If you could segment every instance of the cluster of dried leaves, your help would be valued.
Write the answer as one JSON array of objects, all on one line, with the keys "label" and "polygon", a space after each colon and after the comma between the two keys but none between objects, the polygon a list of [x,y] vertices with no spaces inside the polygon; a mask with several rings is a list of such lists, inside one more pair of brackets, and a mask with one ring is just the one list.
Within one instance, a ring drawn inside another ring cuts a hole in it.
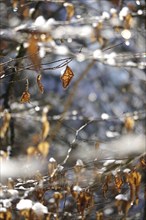
[{"label": "cluster of dried leaves", "polygon": [[[60,80],[61,78],[63,88],[65,88],[66,89],[70,83],[74,75],[74,74],[69,66],[67,66],[63,74],[62,76],[61,74]],[[28,90],[28,80],[27,78],[26,88],[21,97],[21,103],[26,103],[30,102],[30,94]],[[39,74],[37,76],[37,84],[40,92],[43,93],[44,93],[44,89],[43,85],[41,81],[42,76],[43,75]]]},{"label": "cluster of dried leaves", "polygon": [[138,169],[132,170],[129,169],[128,172],[119,172],[115,175],[109,174],[105,177],[105,182],[103,186],[103,192],[105,197],[106,197],[106,193],[110,190],[109,187],[109,186],[117,191],[119,194],[126,184],[128,184],[129,189],[130,193],[129,198],[124,198],[123,194],[116,196],[116,204],[119,213],[123,212],[126,217],[127,215],[129,210],[133,205],[133,204],[137,205],[139,200],[139,190],[141,182],[141,174],[136,170]]},{"label": "cluster of dried leaves", "polygon": [[[110,218],[105,214],[106,207],[98,209],[98,201],[97,196],[103,203],[112,198],[111,210],[115,209],[114,216],[122,215],[124,220],[128,214],[129,210],[139,204],[139,198],[140,188],[146,190],[142,187],[146,187],[142,183],[142,176],[146,169],[146,155],[144,155],[129,163],[127,159],[127,164],[123,163],[117,167],[109,171],[101,172],[100,166],[104,164],[103,163],[99,165],[98,163],[94,164],[91,170],[89,164],[84,164],[82,160],[78,160],[73,168],[69,169],[59,165],[54,158],[50,158],[48,165],[48,172],[46,176],[43,176],[38,170],[34,175],[33,179],[15,179],[9,178],[6,185],[0,187],[0,195],[1,199],[0,216],[2,220],[17,218],[18,219],[24,218],[29,220],[32,219],[44,219],[48,220],[65,218],[66,219],[94,219],[98,220]],[[0,160],[6,160],[3,155]],[[41,152],[41,148],[37,147],[37,150]],[[143,194],[143,199],[145,199],[145,194]],[[54,171],[58,168],[56,173]],[[41,159],[39,163],[42,163]],[[133,164],[137,162],[135,166]],[[29,151],[28,154],[30,158]]]},{"label": "cluster of dried leaves", "polygon": [[[115,167],[115,164],[110,163],[109,167],[104,165],[104,161],[98,162],[92,164],[86,164],[81,160],[77,160],[76,164],[70,169],[64,167],[57,163],[57,162],[54,158],[50,158],[46,168],[45,160],[49,154],[50,145],[47,139],[50,132],[50,124],[47,116],[48,112],[48,108],[44,108],[42,114],[41,120],[42,126],[41,132],[37,136],[36,144],[33,146],[28,146],[26,152],[28,161],[35,158],[47,172],[45,176],[41,171],[37,171],[31,179],[27,178],[27,176],[23,179],[15,179],[9,178],[7,184],[0,187],[0,200],[2,205],[0,208],[0,219],[4,220],[17,219],[23,218],[27,220],[33,219],[36,220],[47,219],[45,220],[58,219],[94,219],[99,220],[108,219],[105,213],[106,207],[98,208],[98,203],[97,196],[104,204],[108,199],[112,199],[114,202],[111,209],[115,209],[114,214],[115,216],[122,215],[124,220],[128,216],[129,210],[139,204],[139,198],[140,188],[144,193],[145,187],[142,182],[143,174],[146,169],[146,154],[137,158],[133,158],[132,161],[126,160]],[[3,119],[4,121],[2,127],[4,134],[9,128],[9,121],[12,115],[5,112]],[[134,119],[129,116],[125,118],[125,128],[128,132],[132,131],[134,124]],[[0,160],[3,161],[7,160],[9,156],[6,151],[1,151]]]}]

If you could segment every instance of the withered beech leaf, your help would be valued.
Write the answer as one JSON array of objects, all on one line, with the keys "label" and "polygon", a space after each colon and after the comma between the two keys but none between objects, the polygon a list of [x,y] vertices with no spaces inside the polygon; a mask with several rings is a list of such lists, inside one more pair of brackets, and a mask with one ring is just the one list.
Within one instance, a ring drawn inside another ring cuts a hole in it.
[{"label": "withered beech leaf", "polygon": [[21,103],[25,103],[30,102],[30,93],[28,91],[24,91],[22,94],[21,99],[20,98]]},{"label": "withered beech leaf", "polygon": [[2,77],[5,72],[4,71],[3,64],[1,62],[0,67],[0,78],[2,78]]},{"label": "withered beech leaf", "polygon": [[45,157],[48,155],[49,151],[49,143],[45,141],[40,143],[39,143],[38,147],[37,147],[40,153]]},{"label": "withered beech leaf", "polygon": [[4,113],[2,125],[0,127],[0,138],[4,139],[2,138],[4,138],[6,133],[9,128],[10,125],[11,115],[8,111],[5,111]]},{"label": "withered beech leaf", "polygon": [[[0,161],[5,160],[7,160],[9,155],[8,154],[6,151],[1,150],[0,153]],[[2,138],[1,135],[1,130],[0,133],[0,138]]]},{"label": "withered beech leaf", "polygon": [[33,64],[36,71],[40,71],[41,66],[41,62],[38,52],[39,50],[37,37],[36,39],[35,35],[31,35],[31,36],[28,41],[29,47],[28,45],[27,51],[30,59],[32,63]]},{"label": "withered beech leaf", "polygon": [[67,66],[64,73],[63,74],[60,78],[61,79],[63,88],[67,88],[71,81],[74,75],[74,74],[70,67],[68,66]]},{"label": "withered beech leaf", "polygon": [[102,189],[103,194],[104,198],[106,198],[106,194],[109,188],[109,184],[111,180],[111,174],[108,174],[105,178],[104,183]]},{"label": "withered beech leaf", "polygon": [[135,122],[133,118],[133,117],[128,116],[125,118],[124,125],[125,127],[128,132],[132,131],[134,128]]},{"label": "withered beech leaf", "polygon": [[28,18],[30,16],[29,11],[29,7],[26,3],[25,5],[25,0],[20,0],[20,4],[21,14],[22,14],[24,18]]},{"label": "withered beech leaf", "polygon": [[70,21],[73,16],[74,16],[74,11],[75,13],[74,9],[74,5],[71,3],[66,3],[68,2],[64,3],[64,7],[66,8],[67,15],[66,20]]},{"label": "withered beech leaf", "polygon": [[122,200],[116,200],[116,205],[118,209],[118,213],[122,213],[121,212],[126,216],[127,215],[132,203],[131,204],[131,200],[127,200],[129,201],[125,200],[121,199]]},{"label": "withered beech leaf", "polygon": [[57,207],[57,209],[59,205],[59,201],[63,198],[63,195],[59,192],[55,192],[53,196],[55,200]]},{"label": "withered beech leaf", "polygon": [[34,156],[34,155],[37,151],[35,147],[33,146],[29,146],[27,149],[27,155],[30,156]]},{"label": "withered beech leaf", "polygon": [[144,169],[146,169],[146,154],[144,157],[143,155],[140,159],[140,166]]},{"label": "withered beech leaf", "polygon": [[97,141],[95,144],[95,149],[99,149],[100,143]]},{"label": "withered beech leaf", "polygon": [[17,0],[12,0],[13,11],[14,10],[16,10],[18,6],[19,1]]},{"label": "withered beech leaf", "polygon": [[121,190],[122,184],[123,186],[123,181],[121,177],[120,176],[120,175],[116,176],[115,177],[115,186],[117,189],[119,193]]},{"label": "withered beech leaf", "polygon": [[12,212],[8,210],[5,212],[0,212],[0,219],[4,219],[9,220],[7,219],[12,219]]},{"label": "withered beech leaf", "polygon": [[131,14],[129,13],[125,16],[124,25],[125,30],[126,29],[130,29],[132,27],[133,23],[133,18]]},{"label": "withered beech leaf", "polygon": [[97,211],[96,214],[96,220],[103,220],[103,212],[99,211]]},{"label": "withered beech leaf", "polygon": [[40,91],[42,94],[44,92],[44,88],[42,82],[41,84],[41,79],[42,77],[40,73],[37,77],[37,84]]},{"label": "withered beech leaf", "polygon": [[43,140],[46,139],[47,135],[48,136],[50,129],[50,124],[47,118],[47,112],[44,111],[42,115],[42,138]]},{"label": "withered beech leaf", "polygon": [[44,121],[46,122],[43,122],[42,129],[42,138],[44,139],[48,136],[50,129],[50,125],[48,121]]}]

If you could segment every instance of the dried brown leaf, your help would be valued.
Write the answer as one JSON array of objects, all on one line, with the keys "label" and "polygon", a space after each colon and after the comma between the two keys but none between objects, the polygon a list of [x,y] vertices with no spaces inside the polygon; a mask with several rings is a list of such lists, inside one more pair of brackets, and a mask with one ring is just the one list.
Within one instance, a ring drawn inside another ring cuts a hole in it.
[{"label": "dried brown leaf", "polygon": [[8,153],[6,151],[0,150],[0,163],[3,159],[4,160],[8,158]]},{"label": "dried brown leaf", "polygon": [[146,154],[144,157],[143,155],[140,159],[140,164],[143,169],[146,169]]},{"label": "dried brown leaf", "polygon": [[37,37],[36,39],[35,35],[31,35],[31,36],[28,41],[29,45],[27,49],[28,54],[31,61],[34,66],[34,67],[36,71],[40,71],[41,67],[41,62],[38,52],[39,50]]},{"label": "dried brown leaf", "polygon": [[124,22],[124,28],[126,29],[130,29],[133,25],[133,18],[131,14],[130,13],[126,15]]},{"label": "dried brown leaf", "polygon": [[15,181],[11,178],[8,178],[7,185],[8,189],[14,189],[14,184],[15,186],[14,182]]},{"label": "dried brown leaf", "polygon": [[123,212],[125,215],[126,217],[128,213],[128,212],[131,207],[132,204],[130,200],[128,201],[123,201]]},{"label": "dried brown leaf", "polygon": [[123,182],[122,178],[118,175],[119,176],[115,176],[115,185],[119,193],[121,190],[121,188],[123,184]]},{"label": "dried brown leaf", "polygon": [[134,128],[135,123],[133,117],[128,116],[125,118],[124,125],[125,127],[128,132],[132,131]]},{"label": "dried brown leaf", "polygon": [[134,180],[135,186],[139,186],[141,181],[141,174],[135,170],[132,172],[132,176]]},{"label": "dried brown leaf", "polygon": [[40,143],[39,144],[37,147],[40,153],[45,157],[47,156],[49,152],[49,148],[50,146],[48,142],[45,141]]},{"label": "dried brown leaf", "polygon": [[99,211],[97,212],[96,213],[96,220],[103,220],[103,212]]},{"label": "dried brown leaf", "polygon": [[17,0],[12,0],[13,11],[14,9],[15,11],[18,7],[18,5],[19,1]]},{"label": "dried brown leaf", "polygon": [[20,210],[20,215],[24,217],[24,219],[29,219],[30,217],[30,209],[24,209]]},{"label": "dried brown leaf", "polygon": [[111,180],[111,174],[110,174],[106,176],[104,182],[102,189],[103,194],[104,198],[106,198],[106,194],[109,188],[109,184]]},{"label": "dried brown leaf", "polygon": [[25,103],[30,102],[30,93],[28,91],[24,91],[22,94],[21,99],[20,98],[21,103]]},{"label": "dried brown leaf", "polygon": [[48,136],[50,129],[50,125],[48,121],[47,120],[43,122],[42,129],[42,138],[44,139]]},{"label": "dried brown leaf", "polygon": [[5,72],[4,71],[3,64],[1,62],[0,67],[0,78],[2,78],[2,77]]},{"label": "dried brown leaf", "polygon": [[3,220],[11,220],[12,218],[12,212],[9,210],[5,211],[7,212],[0,212],[0,219]]},{"label": "dried brown leaf", "polygon": [[100,144],[98,141],[95,143],[95,149],[97,149],[98,151]]},{"label": "dried brown leaf", "polygon": [[63,198],[62,194],[59,192],[55,192],[53,196],[56,201],[57,201]]},{"label": "dried brown leaf", "polygon": [[33,156],[37,151],[35,147],[33,146],[29,146],[27,149],[27,155],[29,156]]},{"label": "dried brown leaf", "polygon": [[4,114],[3,118],[3,122],[0,128],[0,138],[4,139],[2,138],[4,138],[7,131],[9,127],[11,118],[11,115],[7,110]]},{"label": "dried brown leaf", "polygon": [[48,135],[50,131],[50,124],[48,120],[47,115],[48,109],[46,108],[43,109],[42,120],[42,132],[41,136],[43,140],[46,139],[46,138]]},{"label": "dried brown leaf", "polygon": [[63,74],[60,78],[61,79],[63,88],[67,88],[71,81],[74,75],[74,74],[70,67],[68,66],[67,66],[64,73]]},{"label": "dried brown leaf", "polygon": [[44,92],[44,88],[42,83],[41,82],[41,77],[43,77],[39,74],[37,77],[37,84],[40,91],[42,94]]},{"label": "dried brown leaf", "polygon": [[125,201],[127,200],[120,199],[122,200],[116,200],[116,205],[118,209],[118,212],[121,213],[122,212],[126,217],[131,206],[131,200]]},{"label": "dried brown leaf", "polygon": [[75,6],[71,3],[66,3],[68,2],[64,3],[64,7],[66,8],[67,15],[66,20],[70,21],[72,17],[73,17],[75,12],[74,7]]}]

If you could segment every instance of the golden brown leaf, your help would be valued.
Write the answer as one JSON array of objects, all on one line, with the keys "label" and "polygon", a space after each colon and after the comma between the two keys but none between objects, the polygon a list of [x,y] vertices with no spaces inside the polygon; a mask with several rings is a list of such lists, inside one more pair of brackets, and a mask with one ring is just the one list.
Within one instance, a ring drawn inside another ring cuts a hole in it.
[{"label": "golden brown leaf", "polygon": [[99,149],[100,143],[97,141],[95,144],[95,149]]},{"label": "golden brown leaf", "polygon": [[28,41],[29,45],[27,49],[28,54],[32,63],[33,64],[36,71],[40,71],[41,67],[41,62],[40,58],[38,54],[39,49],[38,45],[38,41],[36,37],[33,35],[32,34]]},{"label": "golden brown leaf", "polygon": [[139,186],[141,181],[141,174],[135,170],[132,172],[132,176],[134,180],[135,186]]},{"label": "golden brown leaf", "polygon": [[22,10],[22,14],[25,18],[29,17],[29,8],[27,7],[23,7]]},{"label": "golden brown leaf", "polygon": [[29,219],[30,217],[30,209],[24,209],[20,210],[20,215],[24,217],[25,219]]},{"label": "golden brown leaf", "polygon": [[19,2],[18,0],[12,0],[12,2],[13,10],[17,10]]},{"label": "golden brown leaf", "polygon": [[33,146],[29,146],[27,149],[27,155],[29,156],[33,156],[37,151],[35,147]]},{"label": "golden brown leaf", "polygon": [[1,125],[0,130],[0,138],[4,139],[2,138],[4,138],[7,131],[9,127],[11,118],[11,114],[7,111],[4,112],[2,127]]},{"label": "golden brown leaf", "polygon": [[22,95],[20,101],[22,102],[20,103],[25,103],[30,102],[30,93],[28,91],[24,91]]},{"label": "golden brown leaf", "polygon": [[133,130],[134,128],[135,123],[133,117],[127,116],[125,119],[124,125],[127,131],[129,132]]},{"label": "golden brown leaf", "polygon": [[67,88],[67,87],[70,83],[74,75],[74,74],[69,66],[67,66],[64,73],[63,74],[60,78],[61,79],[63,88]]},{"label": "golden brown leaf", "polygon": [[105,179],[102,189],[103,194],[104,198],[106,198],[106,194],[109,188],[109,184],[111,180],[111,174],[110,174],[106,176]]},{"label": "golden brown leaf", "polygon": [[96,220],[103,220],[103,212],[99,211],[97,212],[96,213]]},{"label": "golden brown leaf", "polygon": [[14,189],[14,180],[12,178],[8,178],[8,180],[7,185],[8,189]]},{"label": "golden brown leaf", "polygon": [[6,160],[8,157],[8,153],[6,151],[0,150],[0,164],[2,160]]},{"label": "golden brown leaf", "polygon": [[44,88],[41,82],[41,77],[43,77],[39,74],[37,77],[37,84],[40,91],[42,94],[44,92]]},{"label": "golden brown leaf", "polygon": [[134,202],[136,198],[138,201],[139,186],[140,188],[141,178],[141,174],[135,170],[133,170],[133,171],[127,174],[126,175],[126,181],[129,185],[130,187],[130,199],[133,203]]},{"label": "golden brown leaf", "polygon": [[5,218],[5,212],[0,212],[0,219],[4,220]]},{"label": "golden brown leaf", "polygon": [[62,198],[63,197],[61,193],[59,192],[55,192],[53,196],[58,210],[59,206],[59,202]]},{"label": "golden brown leaf", "polygon": [[140,164],[143,169],[146,169],[146,156],[142,156],[140,159]]},{"label": "golden brown leaf", "polygon": [[32,135],[32,142],[34,145],[38,145],[38,143],[39,143],[41,139],[41,135],[39,133],[35,133],[37,134]]},{"label": "golden brown leaf", "polygon": [[[0,219],[3,220],[11,220],[12,218],[12,212],[9,210],[5,211],[7,212],[0,212]],[[3,216],[3,214],[4,214],[4,215]]]},{"label": "golden brown leaf", "polygon": [[42,138],[44,139],[48,136],[50,129],[50,125],[48,121],[47,120],[43,122],[42,129]]},{"label": "golden brown leaf", "polygon": [[126,217],[127,215],[132,203],[131,204],[131,200],[127,200],[129,201],[125,200],[121,199],[122,200],[116,200],[116,205],[118,209],[118,212],[121,213],[122,212]]},{"label": "golden brown leaf", "polygon": [[72,194],[75,199],[76,199],[77,207],[78,210],[81,214],[83,220],[84,218],[84,213],[85,209],[90,207],[92,206],[93,208],[93,199],[92,195],[89,191],[85,191],[75,192],[75,190],[73,194]]},{"label": "golden brown leaf", "polygon": [[37,147],[40,153],[45,157],[48,155],[49,151],[49,147],[50,147],[48,142],[44,141],[46,142],[43,142],[39,143],[38,147]]},{"label": "golden brown leaf", "polygon": [[2,78],[2,77],[5,72],[4,71],[3,64],[1,62],[0,67],[0,78]]},{"label": "golden brown leaf", "polygon": [[130,29],[133,25],[133,18],[131,14],[127,14],[124,21],[124,28],[126,29]]},{"label": "golden brown leaf", "polygon": [[67,15],[66,20],[70,21],[72,17],[73,17],[75,12],[74,9],[74,5],[71,3],[64,3],[64,7],[66,8]]},{"label": "golden brown leaf", "polygon": [[48,136],[50,129],[50,122],[49,124],[47,116],[48,108],[44,108],[43,110],[42,117],[42,132],[41,136],[43,140],[46,139],[47,135]]},{"label": "golden brown leaf", "polygon": [[135,197],[136,197],[135,201],[138,205],[139,198],[139,194],[138,196],[139,193],[139,190],[141,181],[141,177],[142,178],[140,173],[136,171],[135,170],[132,174],[134,179],[135,187]]},{"label": "golden brown leaf", "polygon": [[118,175],[119,176],[115,176],[115,185],[119,193],[121,190],[121,189],[123,182],[120,176]]},{"label": "golden brown leaf", "polygon": [[55,192],[53,196],[55,200],[62,199],[62,197],[63,197],[61,193],[57,192]]}]

